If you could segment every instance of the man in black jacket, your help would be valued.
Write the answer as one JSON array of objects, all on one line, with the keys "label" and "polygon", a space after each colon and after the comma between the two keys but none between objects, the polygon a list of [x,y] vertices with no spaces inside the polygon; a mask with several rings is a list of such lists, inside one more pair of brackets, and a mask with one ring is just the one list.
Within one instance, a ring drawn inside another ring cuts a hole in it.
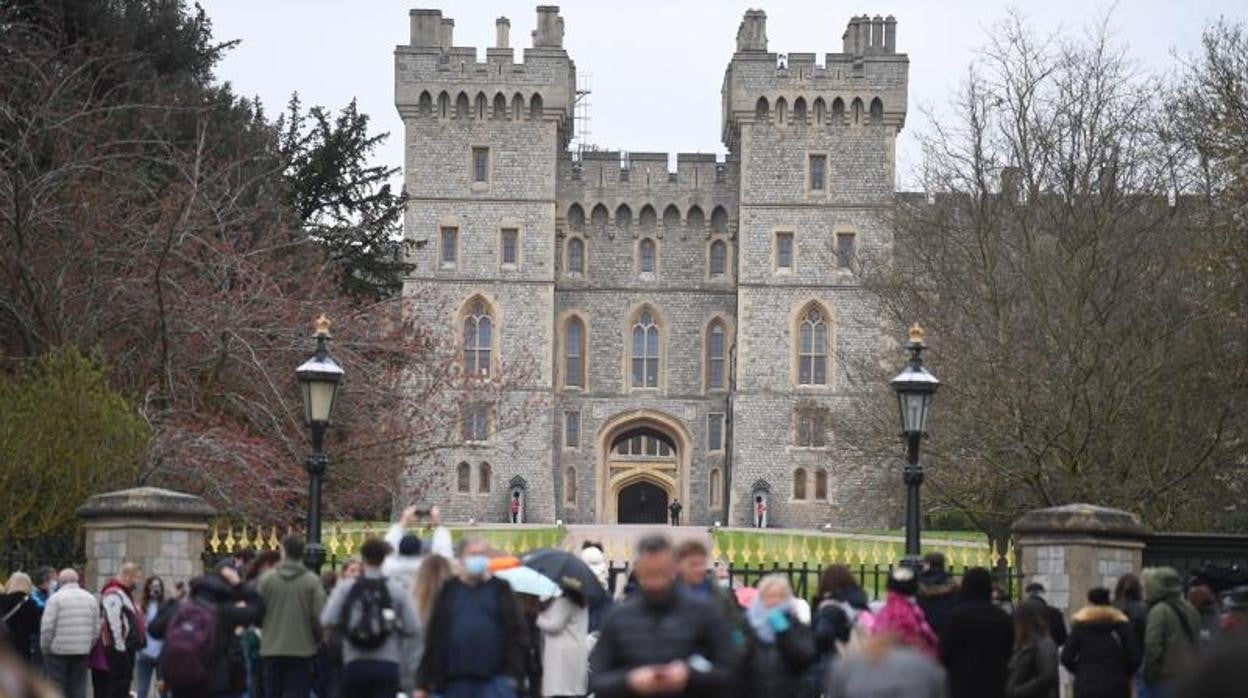
[{"label": "man in black jacket", "polygon": [[1011,656],[1014,634],[1012,621],[1009,615],[991,602],[992,582],[990,573],[985,568],[971,568],[964,573],[960,602],[948,616],[940,636],[940,658],[948,671],[951,698],[1000,698],[1004,696],[1007,666]]},{"label": "man in black jacket", "polygon": [[676,565],[670,541],[665,536],[648,536],[640,540],[634,569],[639,593],[615,607],[604,621],[600,637],[591,656],[590,690],[601,698],[619,698],[637,696],[717,696],[730,694],[739,659],[731,640],[732,628],[709,603],[677,588],[675,584]]},{"label": "man in black jacket", "polygon": [[523,685],[527,675],[526,666],[528,630],[522,618],[516,598],[507,582],[491,576],[488,571],[487,546],[482,540],[468,539],[461,545],[462,576],[447,581],[437,596],[425,635],[425,649],[417,675],[417,698],[432,694],[446,694],[460,696],[491,696],[514,695]]}]

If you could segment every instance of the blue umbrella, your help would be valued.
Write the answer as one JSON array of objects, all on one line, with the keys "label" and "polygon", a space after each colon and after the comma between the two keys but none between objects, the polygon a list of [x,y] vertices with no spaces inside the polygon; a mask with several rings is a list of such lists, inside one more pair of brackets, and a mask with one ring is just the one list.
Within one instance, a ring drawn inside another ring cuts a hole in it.
[{"label": "blue umbrella", "polygon": [[494,576],[507,581],[516,593],[536,596],[543,599],[561,596],[563,591],[555,582],[539,572],[529,567],[519,566],[494,572]]}]

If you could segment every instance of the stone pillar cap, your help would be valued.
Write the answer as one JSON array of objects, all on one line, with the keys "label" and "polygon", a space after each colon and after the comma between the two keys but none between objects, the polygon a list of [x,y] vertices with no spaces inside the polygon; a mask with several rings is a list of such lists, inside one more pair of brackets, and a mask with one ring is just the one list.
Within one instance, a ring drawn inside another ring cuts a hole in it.
[{"label": "stone pillar cap", "polygon": [[157,487],[140,487],[98,494],[89,497],[76,511],[77,516],[84,519],[115,518],[192,519],[203,520],[217,516],[217,510],[198,496]]},{"label": "stone pillar cap", "polygon": [[1142,523],[1137,515],[1123,510],[1080,503],[1075,503],[1061,506],[1029,511],[1013,523],[1012,531],[1017,534],[1080,534],[1104,537],[1138,538],[1150,534],[1150,529]]}]

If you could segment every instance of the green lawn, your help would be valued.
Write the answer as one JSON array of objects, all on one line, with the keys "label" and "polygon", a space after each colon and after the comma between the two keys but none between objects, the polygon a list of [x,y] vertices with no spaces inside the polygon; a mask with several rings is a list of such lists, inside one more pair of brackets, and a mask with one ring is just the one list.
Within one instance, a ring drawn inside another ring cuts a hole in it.
[{"label": "green lawn", "polygon": [[[565,529],[554,527],[533,528],[529,527],[521,528],[501,525],[497,528],[480,526],[468,527],[449,526],[453,541],[457,543],[469,534],[483,539],[494,548],[513,554],[521,553],[531,549],[557,547],[563,542],[566,534]],[[366,537],[383,536],[390,524],[383,522],[345,522],[328,524],[322,534],[322,541],[331,555],[352,556]],[[410,531],[424,537],[428,536],[429,532],[414,526]]]},{"label": "green lawn", "polygon": [[[732,530],[721,531],[713,533],[716,557],[729,560],[732,564],[740,566],[807,565],[811,567],[835,563],[851,565],[886,565],[900,559],[904,548],[902,540],[885,542],[839,537],[834,533],[829,535],[810,535]],[[936,543],[928,543],[923,546],[923,552],[942,552],[950,559],[952,567],[987,565],[990,557],[987,545],[971,547],[943,545]],[[938,532],[929,532],[927,540],[958,539],[958,536],[940,536]],[[889,535],[884,530],[874,535]],[[976,540],[964,536],[963,540]]]}]

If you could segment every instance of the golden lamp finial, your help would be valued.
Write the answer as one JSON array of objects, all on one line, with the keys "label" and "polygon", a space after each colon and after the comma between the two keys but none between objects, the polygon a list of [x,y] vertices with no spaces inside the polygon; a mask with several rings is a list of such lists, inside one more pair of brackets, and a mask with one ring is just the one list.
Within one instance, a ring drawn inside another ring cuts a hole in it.
[{"label": "golden lamp finial", "polygon": [[330,333],[331,321],[323,312],[314,320],[315,336],[320,337],[329,337]]},{"label": "golden lamp finial", "polygon": [[920,344],[923,342],[924,334],[923,328],[916,322],[910,327],[908,334],[910,344]]}]

